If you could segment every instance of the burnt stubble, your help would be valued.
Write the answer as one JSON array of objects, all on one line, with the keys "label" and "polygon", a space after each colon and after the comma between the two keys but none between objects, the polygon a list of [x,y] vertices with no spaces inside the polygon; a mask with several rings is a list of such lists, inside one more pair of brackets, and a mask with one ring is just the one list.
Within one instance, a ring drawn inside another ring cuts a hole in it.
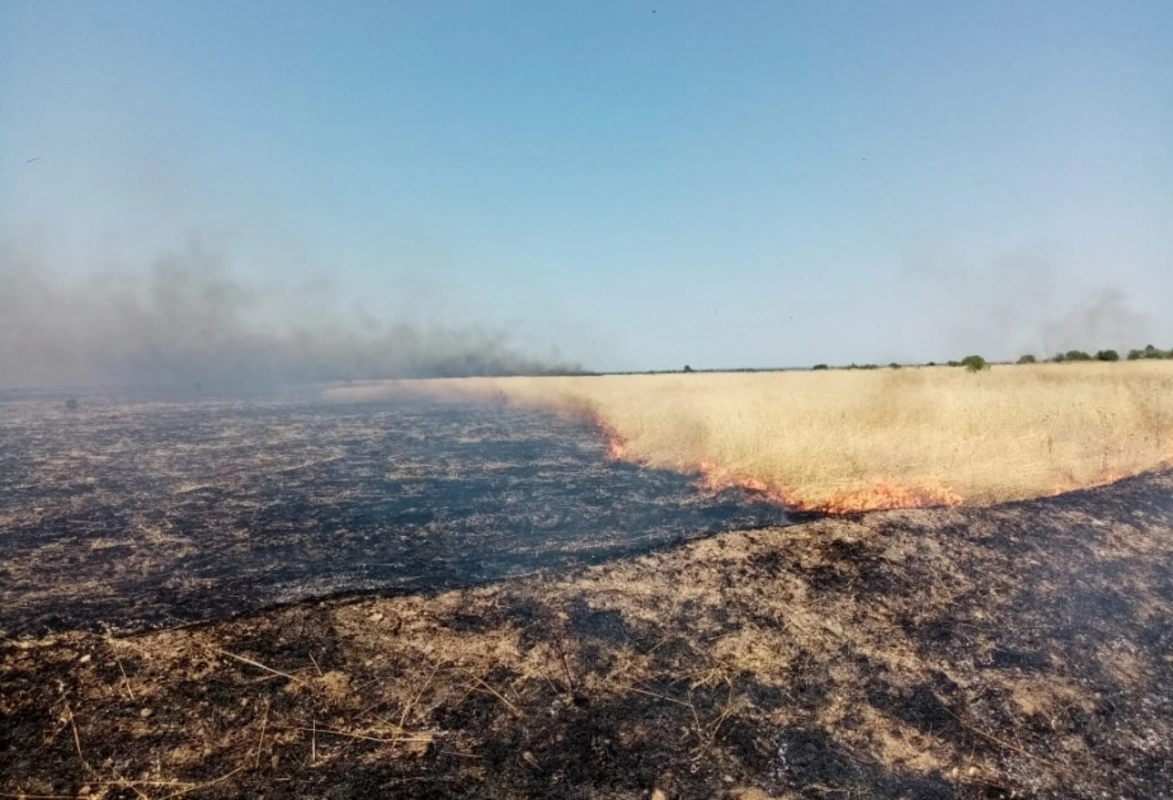
[{"label": "burnt stubble", "polygon": [[297,600],[362,591],[410,591],[467,586],[544,569],[592,563],[722,531],[786,523],[782,509],[739,490],[702,494],[691,477],[607,460],[604,441],[590,422],[502,406],[408,401],[374,404],[326,404],[302,401],[118,402],[93,398],[74,404],[45,399],[0,403],[0,629],[12,635],[78,628],[129,631],[210,620]]}]

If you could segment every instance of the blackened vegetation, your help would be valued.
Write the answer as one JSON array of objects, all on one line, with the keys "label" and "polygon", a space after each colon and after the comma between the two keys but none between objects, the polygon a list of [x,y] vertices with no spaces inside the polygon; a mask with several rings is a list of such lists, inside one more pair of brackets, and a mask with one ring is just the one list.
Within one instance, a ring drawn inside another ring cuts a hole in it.
[{"label": "blackened vegetation", "polygon": [[586,422],[501,407],[426,404],[324,405],[207,402],[122,405],[93,401],[65,412],[50,403],[0,403],[0,630],[14,633],[111,626],[122,631],[212,619],[277,603],[362,590],[414,590],[466,586],[536,570],[591,563],[725,530],[786,523],[782,509],[735,489],[716,495],[697,492],[690,477],[605,460],[603,438]]},{"label": "blackened vegetation", "polygon": [[1169,798],[1173,775],[1173,475],[1150,475],[1091,491],[995,508],[888,512],[708,538],[556,577],[546,574],[433,595],[355,598],[300,604],[202,626],[120,638],[79,632],[0,644],[0,793],[135,798],[190,794],[202,797],[604,798],[645,799],[657,788],[672,800],[834,798],[943,800]]}]

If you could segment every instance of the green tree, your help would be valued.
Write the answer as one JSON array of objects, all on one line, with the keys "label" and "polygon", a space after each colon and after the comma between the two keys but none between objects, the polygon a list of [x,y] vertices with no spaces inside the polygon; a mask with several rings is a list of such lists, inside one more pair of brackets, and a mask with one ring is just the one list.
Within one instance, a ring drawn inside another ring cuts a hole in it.
[{"label": "green tree", "polygon": [[969,355],[962,359],[959,364],[964,367],[967,371],[975,373],[984,370],[989,369],[989,365],[987,361],[979,355]]},{"label": "green tree", "polygon": [[1119,360],[1119,355],[1117,351],[1112,349],[1105,349],[1097,352],[1095,356],[1096,360],[1104,362],[1114,362]]},{"label": "green tree", "polygon": [[1069,350],[1064,354],[1064,358],[1066,361],[1079,362],[1092,360],[1092,356],[1085,351],[1075,350]]},{"label": "green tree", "polygon": [[692,373],[694,372],[693,368],[689,365],[686,364],[683,369],[684,374],[685,373]]},{"label": "green tree", "polygon": [[822,363],[813,366],[812,369],[816,371],[827,370],[829,369],[829,365]]},{"label": "green tree", "polygon": [[1034,364],[1038,362],[1035,356],[1031,354],[1025,354],[1020,357],[1017,362],[1019,364]]}]

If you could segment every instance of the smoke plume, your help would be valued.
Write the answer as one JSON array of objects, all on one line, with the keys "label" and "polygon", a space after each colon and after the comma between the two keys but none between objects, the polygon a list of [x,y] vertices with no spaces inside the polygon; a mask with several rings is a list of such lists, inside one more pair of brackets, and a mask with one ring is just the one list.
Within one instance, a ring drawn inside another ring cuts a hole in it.
[{"label": "smoke plume", "polygon": [[212,257],[194,249],[160,258],[146,271],[108,271],[73,282],[58,279],[6,252],[0,252],[0,388],[109,387],[259,389],[336,380],[559,373],[575,368],[520,354],[504,333],[344,318],[314,302],[314,314],[296,313],[277,295],[245,285],[226,274]]},{"label": "smoke plume", "polygon": [[938,320],[938,331],[952,354],[977,352],[996,358],[1014,358],[1027,352],[1043,358],[1074,349],[1094,352],[1103,348],[1128,349],[1145,345],[1154,333],[1154,318],[1139,307],[1122,287],[1097,284],[1098,275],[1081,275],[1079,270],[1058,268],[1049,258],[1033,255],[1022,255],[981,267],[949,268],[918,264],[913,269],[913,277],[925,290],[929,305],[944,309]]},{"label": "smoke plume", "polygon": [[1043,338],[1048,355],[1069,349],[1095,350],[1103,347],[1116,347],[1121,348],[1142,347],[1150,336],[1151,324],[1147,317],[1133,308],[1123,293],[1118,289],[1106,288],[1087,297],[1063,314],[1046,322],[1043,328]]}]

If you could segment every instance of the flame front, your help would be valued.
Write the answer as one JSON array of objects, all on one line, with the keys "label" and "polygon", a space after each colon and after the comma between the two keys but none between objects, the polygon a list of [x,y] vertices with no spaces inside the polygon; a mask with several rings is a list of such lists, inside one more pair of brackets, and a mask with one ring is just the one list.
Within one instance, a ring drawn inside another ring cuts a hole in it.
[{"label": "flame front", "polygon": [[[892,478],[877,478],[865,485],[827,492],[782,485],[722,467],[710,460],[697,463],[680,463],[673,466],[680,472],[701,474],[697,486],[703,491],[714,492],[730,488],[740,488],[792,510],[833,514],[845,514],[888,509],[955,507],[971,502],[983,502],[965,496],[956,488],[942,481],[930,478],[913,483]],[[1056,495],[1108,484],[1139,474],[1142,470],[1125,471],[1105,469],[1100,475],[1080,480],[1071,475],[1059,482],[1049,494]],[[644,459],[632,455],[624,437],[598,414],[591,411],[589,415],[606,438],[608,459],[644,463]],[[1162,461],[1158,468],[1173,469],[1173,459]]]},{"label": "flame front", "polygon": [[842,492],[810,509],[831,513],[848,513],[884,509],[907,508],[951,507],[961,505],[965,499],[952,488],[936,482],[923,483],[918,485],[901,484],[890,480],[878,480],[858,490]]},{"label": "flame front", "polygon": [[857,489],[842,490],[822,499],[804,498],[801,491],[774,486],[758,478],[725,471],[710,462],[700,462],[701,488],[712,491],[733,487],[743,488],[786,506],[792,510],[839,514],[886,509],[905,508],[950,507],[962,504],[965,499],[953,489],[937,482],[910,485],[884,479],[874,481],[868,485]]},{"label": "flame front", "polygon": [[607,456],[609,460],[627,460],[627,451],[624,439],[619,434],[613,427],[601,419],[597,415],[593,415],[595,423],[603,433],[607,442]]}]

